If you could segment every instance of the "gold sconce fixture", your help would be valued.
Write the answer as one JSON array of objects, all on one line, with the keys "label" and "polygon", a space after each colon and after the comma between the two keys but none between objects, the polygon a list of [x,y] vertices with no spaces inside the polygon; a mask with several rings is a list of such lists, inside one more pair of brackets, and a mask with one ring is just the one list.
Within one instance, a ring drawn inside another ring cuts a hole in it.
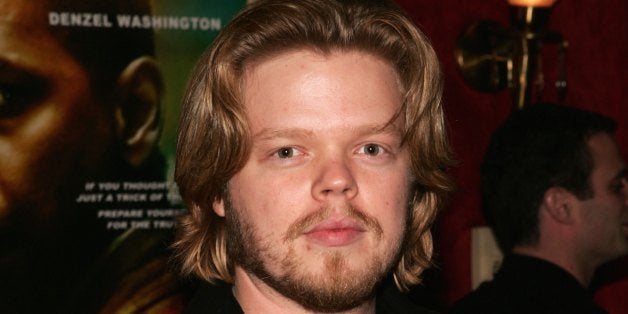
[{"label": "gold sconce fixture", "polygon": [[513,104],[516,108],[520,108],[531,103],[534,95],[535,100],[540,100],[545,86],[545,82],[542,69],[542,61],[541,54],[543,45],[552,44],[558,45],[558,64],[556,84],[560,101],[564,98],[567,85],[564,60],[567,44],[560,33],[554,32],[547,29],[548,20],[555,0],[508,0],[510,5],[510,16],[511,24],[510,28],[504,28],[495,21],[483,20],[472,25],[461,34],[456,44],[455,55],[457,65],[464,79],[472,87],[483,92],[496,92],[507,87],[511,89],[513,97]]}]

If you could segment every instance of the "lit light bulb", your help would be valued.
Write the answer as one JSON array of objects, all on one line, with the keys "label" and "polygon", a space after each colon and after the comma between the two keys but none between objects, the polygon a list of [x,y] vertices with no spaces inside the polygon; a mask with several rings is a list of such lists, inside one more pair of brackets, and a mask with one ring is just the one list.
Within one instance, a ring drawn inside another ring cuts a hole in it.
[{"label": "lit light bulb", "polygon": [[554,4],[555,0],[508,0],[509,4],[514,6],[529,7],[550,7]]}]

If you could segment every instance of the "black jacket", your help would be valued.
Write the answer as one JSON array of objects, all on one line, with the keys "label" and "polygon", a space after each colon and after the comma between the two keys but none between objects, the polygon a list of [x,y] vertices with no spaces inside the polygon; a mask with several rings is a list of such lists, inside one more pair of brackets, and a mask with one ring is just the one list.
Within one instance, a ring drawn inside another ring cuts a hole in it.
[{"label": "black jacket", "polygon": [[449,313],[456,314],[464,314],[481,313],[485,314],[510,313],[515,314],[519,313],[556,314],[591,314],[606,313],[592,301],[591,294],[570,274],[558,266],[545,260],[527,256],[517,255],[507,255],[504,260],[499,270],[492,281],[483,283],[475,290],[456,303]]},{"label": "black jacket", "polygon": [[[205,314],[209,313],[224,314],[243,313],[241,308],[232,293],[231,286],[223,282],[213,285],[205,282],[200,284],[196,292],[187,306],[185,314]],[[377,295],[376,308],[377,314],[389,314],[404,313],[433,314],[435,313],[417,306],[399,292],[392,283],[387,282],[382,287]]]}]

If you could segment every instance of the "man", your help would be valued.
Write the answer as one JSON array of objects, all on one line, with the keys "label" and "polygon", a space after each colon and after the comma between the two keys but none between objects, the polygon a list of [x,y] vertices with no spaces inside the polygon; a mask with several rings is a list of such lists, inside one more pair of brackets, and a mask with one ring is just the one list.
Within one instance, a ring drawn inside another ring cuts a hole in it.
[{"label": "man", "polygon": [[[163,178],[162,159],[155,146],[159,128],[159,104],[162,92],[162,79],[153,57],[153,39],[151,30],[123,30],[105,27],[72,27],[53,24],[49,13],[71,12],[148,14],[148,1],[56,1],[0,0],[0,131],[0,275],[1,289],[0,313],[64,312],[72,307],[72,300],[83,303],[92,311],[104,302],[122,273],[100,272],[120,266],[102,254],[119,234],[108,231],[97,221],[95,212],[76,203],[77,195],[83,191],[86,182],[152,180]],[[153,249],[160,240],[150,236],[132,249],[137,256]],[[117,268],[119,272],[135,270],[135,263],[147,261],[126,256],[122,261],[127,268]],[[90,299],[78,297],[88,293]],[[118,241],[116,248],[124,247]]]},{"label": "man", "polygon": [[491,282],[485,283],[454,306],[453,313],[597,313],[602,312],[592,301],[587,288],[598,266],[628,252],[628,171],[613,137],[615,125],[612,120],[597,114],[569,107],[546,104],[538,104],[514,113],[493,135],[481,169],[483,208],[486,219],[494,234],[500,248],[506,255],[500,268]]},{"label": "man", "polygon": [[401,291],[420,281],[419,274],[428,266],[432,251],[430,226],[451,184],[444,171],[450,162],[441,103],[441,79],[437,59],[426,38],[396,6],[387,1],[273,0],[254,2],[225,28],[195,69],[183,103],[175,177],[190,211],[182,220],[176,248],[184,273],[193,273],[205,281],[187,308],[191,312],[250,313],[371,312],[421,312],[383,283],[389,278]]}]

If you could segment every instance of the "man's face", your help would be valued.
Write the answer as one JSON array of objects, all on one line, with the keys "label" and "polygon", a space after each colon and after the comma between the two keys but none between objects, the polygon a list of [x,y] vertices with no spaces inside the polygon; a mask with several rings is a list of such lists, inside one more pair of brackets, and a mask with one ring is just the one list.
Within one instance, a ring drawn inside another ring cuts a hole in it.
[{"label": "man's face", "polygon": [[87,173],[101,167],[112,137],[110,110],[101,104],[91,92],[89,78],[86,72],[50,34],[47,30],[47,17],[40,2],[8,0],[0,0],[0,83],[0,234],[3,253],[8,246],[20,244],[11,237],[40,231],[55,217],[59,216],[59,199],[69,195],[67,190],[80,185],[80,181]]},{"label": "man's face", "polygon": [[407,147],[402,143],[403,119],[396,116],[400,109],[401,95],[397,76],[394,68],[379,58],[360,52],[334,52],[326,56],[303,50],[286,53],[247,67],[244,80],[244,102],[252,136],[251,154],[245,166],[229,182],[229,199],[214,206],[217,213],[223,216],[225,208],[230,232],[230,255],[236,259],[236,290],[239,283],[249,282],[262,291],[268,291],[268,286],[300,304],[315,310],[334,310],[350,308],[370,299],[375,285],[396,264],[405,232],[408,210],[408,197],[410,178],[410,161]]},{"label": "man's face", "polygon": [[601,263],[628,253],[628,171],[624,162],[620,156],[617,145],[613,138],[607,134],[598,134],[591,137],[588,143],[593,159],[594,166],[590,180],[594,197],[580,202],[582,209],[582,225],[581,240],[585,246],[583,251],[585,258]]}]

